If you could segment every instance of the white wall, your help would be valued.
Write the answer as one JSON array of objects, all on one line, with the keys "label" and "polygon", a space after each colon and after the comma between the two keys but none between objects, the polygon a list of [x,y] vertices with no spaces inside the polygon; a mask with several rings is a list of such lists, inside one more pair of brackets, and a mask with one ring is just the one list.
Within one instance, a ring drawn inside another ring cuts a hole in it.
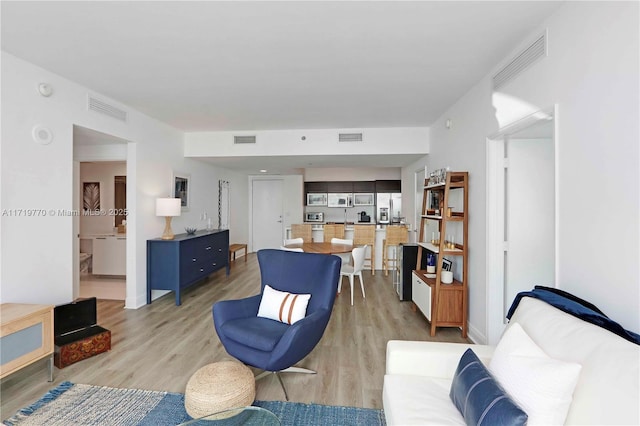
[{"label": "white wall", "polygon": [[[511,105],[493,100],[490,74],[476,85],[434,123],[430,136],[431,150],[427,163],[430,169],[449,166],[454,170],[470,171],[469,280],[470,295],[469,314],[470,336],[477,341],[486,341],[486,215],[486,137],[507,123],[531,112],[558,104],[559,220],[558,228],[559,248],[559,287],[594,303],[611,317],[636,332],[640,330],[638,248],[639,220],[639,93],[639,36],[638,2],[567,2],[517,49],[516,53],[544,29],[548,28],[549,54],[504,87],[502,99],[511,99]],[[514,99],[522,108],[518,116],[514,115]],[[446,129],[445,120],[452,119],[451,130]],[[500,126],[495,115],[501,117]],[[511,60],[510,54],[503,62]]]},{"label": "white wall", "polygon": [[[191,173],[192,209],[173,221],[174,229],[179,230],[198,221],[201,210],[217,213],[217,180],[223,178],[232,182],[232,209],[246,206],[246,179],[233,173],[196,160],[184,158],[183,133],[116,102],[111,102],[129,112],[128,122],[124,123],[86,110],[88,89],[2,51],[2,85],[1,206],[3,210],[14,211],[18,209],[69,210],[73,209],[73,124],[79,125],[130,141],[127,147],[127,176],[129,188],[127,203],[130,212],[127,229],[127,292],[126,307],[133,308],[146,304],[146,240],[160,236],[164,227],[163,219],[155,216],[155,198],[169,194],[173,170]],[[70,302],[73,298],[72,279],[72,217],[47,214],[43,217],[3,216],[0,221],[2,250],[0,284],[2,302],[50,303],[55,304]],[[52,130],[55,138],[50,145],[39,145],[31,140],[31,130],[35,124],[44,124]],[[231,238],[246,239],[246,220],[237,220],[233,209]],[[40,97],[35,88],[39,82],[48,82],[55,90],[50,98]]]}]

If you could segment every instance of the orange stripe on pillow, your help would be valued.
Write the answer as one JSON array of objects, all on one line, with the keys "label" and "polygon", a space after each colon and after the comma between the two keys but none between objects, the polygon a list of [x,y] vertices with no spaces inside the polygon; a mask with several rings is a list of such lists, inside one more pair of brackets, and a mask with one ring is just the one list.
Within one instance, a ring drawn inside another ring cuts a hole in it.
[{"label": "orange stripe on pillow", "polygon": [[279,318],[280,322],[285,322],[283,319],[283,313],[286,303],[287,300],[291,294],[288,293],[283,300],[280,307],[279,314]]},{"label": "orange stripe on pillow", "polygon": [[291,324],[292,315],[294,307],[296,300],[298,297],[298,295],[295,295],[291,303],[290,309],[289,310],[289,314],[287,323],[290,324]]}]

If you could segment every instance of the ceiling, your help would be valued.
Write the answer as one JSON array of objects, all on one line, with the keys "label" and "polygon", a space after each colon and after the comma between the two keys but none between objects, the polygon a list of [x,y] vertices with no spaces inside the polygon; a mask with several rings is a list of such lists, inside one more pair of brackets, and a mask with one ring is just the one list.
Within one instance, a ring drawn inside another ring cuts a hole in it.
[{"label": "ceiling", "polygon": [[429,126],[560,6],[562,2],[516,1],[312,2],[244,2],[192,1],[126,2],[37,2],[1,1],[2,49],[182,130],[188,131],[308,129]]}]

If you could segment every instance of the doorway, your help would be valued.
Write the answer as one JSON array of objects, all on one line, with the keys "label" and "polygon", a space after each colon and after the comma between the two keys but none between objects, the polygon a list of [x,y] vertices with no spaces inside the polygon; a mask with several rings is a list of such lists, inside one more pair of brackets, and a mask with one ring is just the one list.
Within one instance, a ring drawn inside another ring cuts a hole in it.
[{"label": "doorway", "polygon": [[283,243],[284,234],[283,225],[283,181],[280,179],[266,180],[252,180],[252,251],[256,252],[261,249],[268,248],[279,248]]},{"label": "doorway", "polygon": [[74,210],[78,212],[74,219],[73,267],[74,271],[74,298],[98,297],[98,299],[125,300],[127,292],[127,217],[130,210],[127,206],[127,157],[128,141],[80,126],[74,126],[73,134],[74,152]]},{"label": "doorway", "polygon": [[556,159],[557,139],[556,135],[557,117],[555,108],[535,113],[501,129],[487,139],[487,319],[488,344],[495,344],[504,330],[508,310],[517,293],[530,290],[536,285],[555,287],[557,272],[557,241],[556,234],[557,212],[557,168]]}]

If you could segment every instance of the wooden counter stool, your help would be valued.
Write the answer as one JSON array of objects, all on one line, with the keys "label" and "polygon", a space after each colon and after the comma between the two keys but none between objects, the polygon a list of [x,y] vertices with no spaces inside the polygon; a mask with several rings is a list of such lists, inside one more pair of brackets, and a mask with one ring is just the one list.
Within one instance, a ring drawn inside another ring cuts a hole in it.
[{"label": "wooden counter stool", "polygon": [[[399,245],[408,242],[408,228],[404,225],[390,225],[386,227],[386,235],[383,241],[383,262],[382,266],[386,277],[390,268],[389,262],[393,262],[393,269],[398,269],[398,253]],[[388,251],[392,246],[394,249],[394,254],[393,258],[389,258]]]},{"label": "wooden counter stool", "polygon": [[331,239],[334,238],[345,239],[345,224],[325,224],[323,228],[323,242],[331,242]]},{"label": "wooden counter stool", "polygon": [[291,224],[291,232],[290,239],[299,238],[303,238],[303,242],[313,242],[312,233],[312,224]]},{"label": "wooden counter stool", "polygon": [[376,225],[354,225],[354,229],[353,244],[357,246],[367,245],[370,249],[370,257],[366,257],[365,253],[365,261],[369,261],[372,275],[375,275],[375,243]]}]

